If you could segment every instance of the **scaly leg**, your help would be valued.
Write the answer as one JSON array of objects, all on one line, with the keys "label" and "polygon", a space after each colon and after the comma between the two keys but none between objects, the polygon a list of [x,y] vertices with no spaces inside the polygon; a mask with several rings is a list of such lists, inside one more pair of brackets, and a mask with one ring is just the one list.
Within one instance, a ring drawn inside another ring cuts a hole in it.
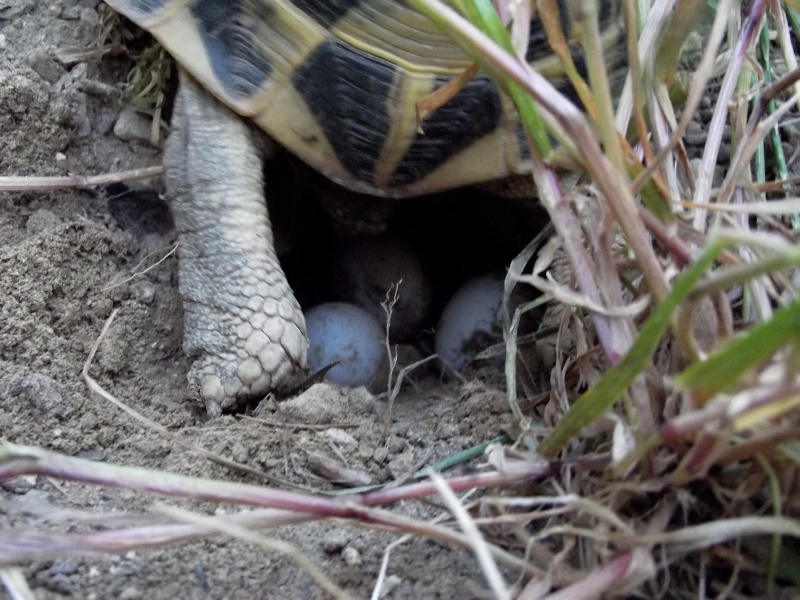
[{"label": "scaly leg", "polygon": [[197,358],[188,377],[197,384],[211,414],[234,406],[240,398],[256,396],[287,385],[305,368],[308,343],[303,315],[277,259],[264,193],[261,158],[248,128],[241,118],[213,98],[188,76],[182,72],[180,89],[175,103],[172,132],[165,147],[167,190],[179,236],[179,287],[184,306],[184,351]]}]

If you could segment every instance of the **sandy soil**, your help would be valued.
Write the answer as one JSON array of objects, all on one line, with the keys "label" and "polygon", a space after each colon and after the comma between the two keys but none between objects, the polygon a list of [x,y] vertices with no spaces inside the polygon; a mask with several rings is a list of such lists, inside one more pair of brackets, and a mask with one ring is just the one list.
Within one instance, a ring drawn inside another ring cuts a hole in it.
[{"label": "sandy soil", "polygon": [[[110,204],[104,190],[0,193],[0,437],[9,442],[38,446],[73,456],[235,481],[255,481],[193,454],[137,423],[113,405],[87,390],[80,370],[111,311],[120,310],[101,346],[91,373],[105,389],[179,438],[279,478],[312,488],[334,489],[309,468],[309,453],[323,454],[367,473],[373,482],[391,482],[423,464],[429,464],[498,435],[509,422],[500,372],[484,371],[485,378],[463,383],[430,372],[398,399],[388,440],[384,434],[385,402],[364,391],[317,386],[303,397],[261,410],[273,425],[225,416],[209,421],[198,400],[188,392],[185,376],[189,363],[181,350],[181,312],[174,255],[143,273],[169,252],[172,242],[168,218],[153,200],[162,183],[153,179],[127,204]],[[160,151],[143,141],[123,141],[112,132],[122,107],[112,85],[123,80],[131,61],[124,58],[86,59],[67,64],[55,57],[57,48],[86,47],[97,38],[101,7],[91,0],[14,0],[0,3],[0,175],[38,175],[97,174],[160,164]],[[312,598],[325,596],[289,559],[237,541],[216,539],[118,556],[69,557],[23,564],[23,571],[38,598]],[[3,529],[95,527],[43,520],[61,509],[126,513],[146,512],[154,501],[153,496],[38,477],[26,477],[0,483],[0,523]],[[325,522],[283,529],[275,535],[293,544],[355,598],[370,596],[385,548],[395,537]],[[479,596],[485,584],[472,554],[418,538],[393,550],[389,569],[391,598],[466,598]],[[432,518],[442,511],[434,505],[403,504],[395,510],[421,518]],[[336,435],[328,428],[280,427],[283,421],[325,425],[337,422],[347,435]],[[137,226],[125,230],[119,225],[133,211]],[[212,514],[216,507],[197,503],[183,506]]]}]

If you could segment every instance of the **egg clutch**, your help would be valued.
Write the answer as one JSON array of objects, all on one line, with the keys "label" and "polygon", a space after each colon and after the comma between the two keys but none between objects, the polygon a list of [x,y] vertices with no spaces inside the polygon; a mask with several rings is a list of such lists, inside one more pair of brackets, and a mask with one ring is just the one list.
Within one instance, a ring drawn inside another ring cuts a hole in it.
[{"label": "egg clutch", "polygon": [[[324,376],[331,382],[354,387],[368,385],[379,376],[381,368],[388,368],[387,334],[390,343],[413,341],[425,323],[432,305],[432,286],[423,266],[410,246],[400,240],[384,236],[378,236],[357,241],[344,252],[334,264],[336,296],[341,300],[319,304],[306,312],[306,322],[309,341],[309,366],[314,372],[336,363]],[[502,340],[502,311],[503,283],[501,274],[486,274],[471,279],[462,285],[446,304],[435,328],[434,347],[439,357],[457,370],[464,368],[484,347]],[[387,315],[391,315],[387,331]]]}]

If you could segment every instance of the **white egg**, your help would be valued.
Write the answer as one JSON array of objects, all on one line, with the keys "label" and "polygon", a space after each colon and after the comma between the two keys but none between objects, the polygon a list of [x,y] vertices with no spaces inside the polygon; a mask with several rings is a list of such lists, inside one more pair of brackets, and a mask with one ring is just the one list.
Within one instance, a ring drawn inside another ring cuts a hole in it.
[{"label": "white egg", "polygon": [[483,349],[502,340],[502,313],[503,281],[494,276],[483,276],[466,282],[452,297],[443,311],[435,336],[435,347],[438,354],[457,369],[461,368]]},{"label": "white egg", "polygon": [[385,327],[386,315],[381,305],[386,301],[388,290],[400,282],[398,298],[392,309],[390,328],[390,339],[394,342],[410,341],[419,333],[429,313],[432,300],[432,287],[421,263],[410,246],[403,241],[383,236],[377,236],[362,239],[351,243],[334,267],[334,291],[340,299],[356,304],[370,313]]},{"label": "white egg", "polygon": [[335,362],[339,362],[325,374],[328,381],[352,387],[367,385],[376,375],[382,362],[384,351],[383,338],[384,332],[374,317],[364,310],[352,304],[341,302],[332,302],[319,305],[306,312],[306,324],[310,345],[308,354],[310,367],[315,371]]}]

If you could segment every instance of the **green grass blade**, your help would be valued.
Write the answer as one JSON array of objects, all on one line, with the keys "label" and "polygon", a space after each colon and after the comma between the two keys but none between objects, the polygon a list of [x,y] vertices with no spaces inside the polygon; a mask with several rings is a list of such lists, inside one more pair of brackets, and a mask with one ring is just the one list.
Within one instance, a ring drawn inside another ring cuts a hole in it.
[{"label": "green grass blade", "polygon": [[[539,114],[536,103],[532,97],[509,78],[504,77],[500,83],[505,91],[509,94],[515,104],[528,134],[532,140],[539,156],[546,157],[550,154],[552,147],[543,122]],[[468,19],[486,34],[505,51],[514,56],[515,54],[509,33],[501,21],[499,16],[492,4],[479,0],[463,0]]]},{"label": "green grass blade", "polygon": [[723,243],[717,242],[710,245],[699,259],[679,278],[675,281],[673,289],[655,309],[652,315],[647,319],[629,352],[615,365],[607,371],[599,381],[576,400],[568,412],[564,415],[550,435],[542,441],[539,451],[542,456],[553,456],[574,436],[582,429],[604,415],[625,392],[638,374],[642,372],[669,326],[672,313],[689,295],[697,282],[712,264],[724,247]]},{"label": "green grass blade", "polygon": [[726,344],[723,348],[712,354],[704,361],[694,363],[675,378],[675,383],[685,389],[692,392],[696,401],[703,402],[717,393],[728,390],[739,383],[744,375],[762,364],[790,340],[800,340],[800,301],[795,301],[776,310],[771,320],[758,323]]}]

